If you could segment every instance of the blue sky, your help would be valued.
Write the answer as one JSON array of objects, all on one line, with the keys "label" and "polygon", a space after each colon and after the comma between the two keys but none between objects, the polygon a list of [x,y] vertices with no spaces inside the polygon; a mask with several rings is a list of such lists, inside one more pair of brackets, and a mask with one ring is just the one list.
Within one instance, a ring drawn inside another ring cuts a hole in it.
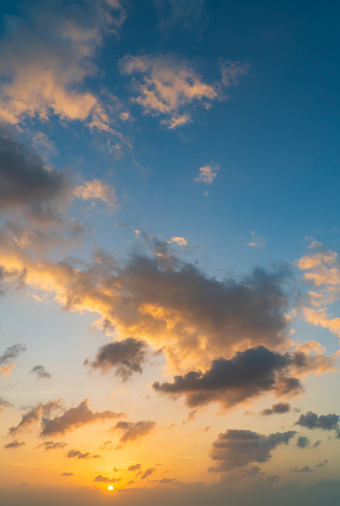
[{"label": "blue sky", "polygon": [[21,504],[22,494],[35,505],[52,501],[93,503],[144,504],[225,504],[226,495],[238,505],[248,504],[251,496],[261,504],[321,504],[338,504],[340,487],[338,477],[340,424],[338,399],[340,263],[337,257],[340,245],[338,199],[339,170],[338,111],[339,8],[333,3],[184,0],[91,0],[3,2],[0,8],[0,282],[2,314],[0,344],[2,491],[9,504]]}]

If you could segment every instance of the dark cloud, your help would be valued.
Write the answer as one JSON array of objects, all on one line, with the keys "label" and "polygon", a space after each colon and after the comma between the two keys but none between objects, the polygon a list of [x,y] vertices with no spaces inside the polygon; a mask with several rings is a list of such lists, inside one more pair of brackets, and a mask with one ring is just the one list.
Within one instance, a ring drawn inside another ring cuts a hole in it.
[{"label": "dark cloud", "polygon": [[14,440],[14,441],[5,445],[4,446],[5,449],[12,449],[16,448],[21,447],[26,444],[24,443],[26,442],[19,442],[16,440]]},{"label": "dark cloud", "polygon": [[105,371],[111,368],[116,369],[116,375],[120,375],[123,381],[127,380],[132,375],[135,373],[142,373],[142,366],[146,359],[146,345],[143,341],[132,338],[128,338],[121,341],[107,344],[100,348],[94,361],[85,360],[85,364],[90,366],[95,369],[99,368]]},{"label": "dark cloud", "polygon": [[318,465],[317,463],[315,467],[318,468],[326,466],[328,464],[328,460],[323,460],[325,461],[319,462]]},{"label": "dark cloud", "polygon": [[271,459],[271,451],[281,444],[288,444],[290,439],[295,435],[295,431],[290,431],[282,433],[274,433],[267,436],[248,430],[229,429],[224,433],[219,434],[218,438],[212,444],[211,458],[218,463],[215,467],[210,467],[208,471],[220,472],[229,471],[246,466],[254,462],[261,463],[266,462]]},{"label": "dark cloud", "polygon": [[156,481],[160,484],[172,484],[174,483],[179,484],[178,480],[175,478],[163,478],[163,479]]},{"label": "dark cloud", "polygon": [[17,140],[12,130],[3,124],[0,124],[0,210],[9,210],[19,208],[26,209],[31,216],[46,220],[56,219],[57,209],[56,204],[59,198],[65,195],[67,188],[67,184],[64,176],[55,170],[47,169],[42,159],[29,148]]},{"label": "dark cloud", "polygon": [[81,451],[77,450],[71,450],[67,452],[67,458],[86,459],[93,459],[100,458],[100,455],[91,455],[90,452],[82,453]]},{"label": "dark cloud", "polygon": [[321,440],[317,440],[313,445],[314,448],[315,446],[315,448],[319,446],[320,446],[321,442]]},{"label": "dark cloud", "polygon": [[287,353],[283,355],[269,350],[261,346],[236,353],[230,360],[221,358],[212,362],[211,368],[204,373],[192,371],[183,376],[175,376],[173,383],[153,383],[153,389],[171,395],[185,394],[188,405],[192,407],[206,404],[213,401],[219,401],[225,406],[231,406],[250,398],[269,391],[275,391],[281,374],[292,362],[292,357]]},{"label": "dark cloud", "polygon": [[273,404],[271,408],[263,409],[260,414],[263,415],[282,414],[289,412],[291,408],[289,403],[281,402],[280,402],[276,404]]},{"label": "dark cloud", "polygon": [[23,415],[21,420],[18,425],[9,429],[9,433],[13,435],[22,430],[24,430],[38,423],[42,416],[49,416],[52,411],[59,408],[62,402],[62,398],[58,400],[50,401],[44,404],[39,403],[33,408]]},{"label": "dark cloud", "polygon": [[297,440],[296,446],[300,447],[301,448],[307,448],[305,447],[310,446],[310,442],[309,438],[308,438],[304,436],[299,436]]},{"label": "dark cloud", "polygon": [[0,411],[4,408],[6,408],[12,406],[12,404],[8,401],[5,399],[0,397]]},{"label": "dark cloud", "polygon": [[17,344],[13,345],[6,349],[4,353],[0,357],[0,365],[5,365],[12,361],[16,358],[18,357],[18,355],[25,351],[26,351],[26,345],[21,344]]},{"label": "dark cloud", "polygon": [[340,419],[339,415],[334,414],[322,415],[318,416],[315,412],[309,411],[305,414],[301,414],[296,424],[305,427],[309,429],[321,429],[326,431],[335,430],[338,428],[339,419]]},{"label": "dark cloud", "polygon": [[121,413],[116,413],[109,410],[102,412],[92,412],[88,406],[88,400],[84,399],[77,407],[68,409],[60,416],[50,419],[43,416],[42,423],[42,429],[41,436],[46,436],[67,433],[65,432],[71,431],[87,424],[118,418],[124,415]]},{"label": "dark cloud", "polygon": [[62,442],[46,441],[40,445],[40,447],[44,447],[45,450],[50,450],[63,449],[66,445],[67,447],[67,443]]},{"label": "dark cloud", "polygon": [[30,372],[34,373],[40,378],[51,378],[51,374],[47,371],[45,370],[44,366],[40,365],[37,365],[32,368]]},{"label": "dark cloud", "polygon": [[149,468],[142,474],[141,479],[143,480],[145,479],[156,471],[156,469],[154,468]]},{"label": "dark cloud", "polygon": [[147,420],[148,421],[128,422],[120,421],[112,428],[123,431],[123,433],[120,439],[120,447],[131,441],[137,440],[143,437],[149,433],[153,430],[155,426],[155,422]]},{"label": "dark cloud", "polygon": [[312,472],[312,468],[311,470],[310,466],[307,465],[302,468],[298,468],[296,465],[295,467],[290,469],[291,472],[295,473],[299,473]]},{"label": "dark cloud", "polygon": [[65,472],[59,475],[62,477],[69,477],[74,476],[74,473],[72,472]]},{"label": "dark cloud", "polygon": [[102,483],[113,483],[117,482],[121,480],[120,478],[111,478],[111,479],[107,477],[101,476],[103,475],[99,475],[95,477],[93,481],[95,482]]},{"label": "dark cloud", "polygon": [[127,471],[136,471],[141,469],[141,464],[134,464],[136,465],[132,465],[128,467]]}]

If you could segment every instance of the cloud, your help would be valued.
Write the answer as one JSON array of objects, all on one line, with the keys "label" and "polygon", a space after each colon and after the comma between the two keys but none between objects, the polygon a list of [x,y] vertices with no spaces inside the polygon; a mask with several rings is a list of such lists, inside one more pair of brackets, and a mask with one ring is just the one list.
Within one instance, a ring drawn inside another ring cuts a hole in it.
[{"label": "cloud", "polygon": [[[25,269],[20,270],[13,268],[7,269],[1,266],[0,267],[0,296],[4,295],[11,289],[15,290],[18,289],[22,289],[25,284],[26,273]],[[3,369],[5,368],[0,368],[0,370]]]},{"label": "cloud", "polygon": [[132,465],[128,467],[127,471],[136,471],[141,469],[141,464],[134,464],[136,465]]},{"label": "cloud", "polygon": [[109,410],[102,412],[92,412],[88,406],[88,400],[84,399],[77,407],[68,409],[60,416],[51,419],[44,417],[42,419],[42,427],[41,436],[47,436],[61,434],[74,430],[85,425],[114,419],[123,416],[123,413],[116,413]]},{"label": "cloud", "polygon": [[8,401],[5,399],[1,397],[0,398],[0,412],[4,409],[12,406],[12,404]]},{"label": "cloud", "polygon": [[305,414],[301,414],[299,418],[295,424],[305,427],[309,429],[320,429],[326,431],[334,430],[338,429],[339,425],[340,416],[335,414],[322,415],[318,416],[315,412],[309,411]]},{"label": "cloud", "polygon": [[72,4],[65,1],[31,2],[24,11],[24,17],[8,16],[4,37],[0,42],[0,77],[3,82],[0,97],[0,120],[16,124],[28,118],[38,118],[44,122],[54,114],[63,120],[73,120],[88,121],[89,126],[106,131],[110,130],[108,114],[100,100],[92,92],[81,90],[86,77],[97,75],[98,71],[94,63],[97,50],[102,44],[104,34],[119,28],[126,17],[121,3],[103,0],[94,2],[83,0]]},{"label": "cloud", "polygon": [[113,210],[117,204],[117,197],[114,188],[110,185],[102,183],[100,180],[96,179],[91,181],[85,181],[82,185],[77,186],[73,189],[73,193],[76,198],[84,200],[90,200],[93,207],[96,201],[101,201],[107,205],[109,209]]},{"label": "cloud", "polygon": [[253,231],[251,231],[251,233],[252,237],[251,242],[247,243],[248,246],[253,247],[261,247],[265,246],[266,242],[266,239],[263,237],[259,236]]},{"label": "cloud", "polygon": [[9,429],[10,434],[14,435],[23,430],[25,430],[33,425],[37,424],[40,420],[42,416],[49,416],[50,412],[60,407],[62,402],[62,398],[58,400],[50,401],[44,404],[39,403],[22,416],[21,420],[18,425]]},{"label": "cloud", "polygon": [[158,12],[159,18],[159,27],[162,33],[172,30],[191,30],[195,28],[195,31],[201,26],[204,20],[203,15],[204,14],[205,0],[152,0]]},{"label": "cloud", "polygon": [[[153,388],[159,392],[172,395],[185,394],[187,403],[191,407],[203,405],[216,400],[226,407],[235,405],[245,400],[276,389],[276,384],[282,373],[294,360],[290,354],[281,354],[273,352],[262,346],[238,352],[229,360],[221,358],[212,362],[211,367],[205,373],[192,371],[183,376],[175,376],[173,383],[153,383]],[[279,382],[279,391],[281,387]]]},{"label": "cloud", "polygon": [[24,443],[26,442],[19,442],[16,440],[14,440],[14,441],[5,445],[4,446],[5,449],[13,449],[21,447],[26,444]]},{"label": "cloud", "polygon": [[220,170],[219,166],[205,165],[207,166],[204,166],[199,169],[199,173],[195,180],[197,182],[208,184],[211,184],[217,176],[219,170]]},{"label": "cloud", "polygon": [[74,476],[74,473],[72,472],[63,472],[63,473],[59,475],[62,477],[69,477]]},{"label": "cloud", "polygon": [[100,348],[94,361],[85,360],[85,364],[90,366],[95,369],[101,369],[102,371],[106,371],[111,368],[116,369],[116,375],[121,376],[122,380],[124,381],[131,377],[134,373],[142,373],[142,366],[144,365],[146,358],[146,344],[142,341],[132,338],[128,338],[121,341],[105,345]]},{"label": "cloud", "polygon": [[63,449],[66,445],[67,447],[67,443],[62,442],[46,441],[39,446],[44,448],[46,451],[50,450]]},{"label": "cloud", "polygon": [[117,482],[121,480],[120,478],[111,478],[111,479],[107,477],[101,476],[103,475],[99,475],[95,477],[93,481],[95,482],[102,483],[113,483]]},{"label": "cloud", "polygon": [[4,377],[10,374],[10,373],[13,369],[15,366],[13,363],[12,365],[5,367],[0,367],[0,375]]},{"label": "cloud", "polygon": [[58,207],[62,198],[66,197],[67,187],[67,182],[65,176],[60,172],[46,167],[42,159],[27,146],[17,140],[12,129],[0,123],[0,212],[12,211],[16,209],[20,209],[26,211],[30,217],[46,221],[54,220],[58,219]]},{"label": "cloud", "polygon": [[205,83],[200,76],[184,62],[180,63],[168,57],[138,56],[125,56],[120,63],[122,73],[129,75],[141,75],[139,80],[133,79],[133,86],[138,95],[133,100],[141,106],[145,114],[164,117],[161,123],[171,129],[189,122],[192,118],[187,110],[189,106],[199,103],[208,110],[213,100],[221,100],[225,98],[222,92],[222,87],[237,84],[236,76],[246,74],[246,67],[237,62],[222,64],[222,73],[227,76],[232,64],[235,80],[222,78],[221,82],[210,84]]},{"label": "cloud", "polygon": [[303,448],[307,448],[305,447],[310,446],[310,442],[309,438],[308,438],[304,436],[299,436],[297,441],[296,446],[297,446],[303,449]]},{"label": "cloud", "polygon": [[156,471],[156,469],[154,468],[149,468],[142,474],[141,479],[143,480],[145,479]]},{"label": "cloud", "polygon": [[296,466],[293,468],[289,470],[294,473],[299,473],[312,472],[312,468],[311,470],[310,466],[307,465],[302,468],[299,468]]},{"label": "cloud", "polygon": [[295,435],[295,431],[290,431],[282,433],[274,433],[267,436],[248,430],[229,429],[224,433],[219,434],[218,438],[212,444],[211,458],[218,463],[215,467],[210,467],[208,471],[222,472],[244,467],[254,462],[261,463],[271,460],[271,451],[281,444],[288,444],[290,439]]},{"label": "cloud", "polygon": [[188,245],[188,241],[185,238],[181,237],[173,236],[169,242],[170,243],[175,243],[179,245],[180,246],[186,246]]},{"label": "cloud", "polygon": [[289,403],[281,402],[280,402],[276,404],[273,404],[271,408],[263,409],[260,414],[263,415],[282,414],[289,412],[291,408]]},{"label": "cloud", "polygon": [[100,458],[100,455],[91,455],[90,452],[82,453],[81,451],[77,450],[71,450],[67,452],[67,458],[86,459],[93,459]]},{"label": "cloud", "polygon": [[130,422],[126,422],[122,421],[117,423],[112,429],[115,430],[119,430],[124,431],[119,441],[120,447],[128,443],[129,442],[138,440],[143,437],[150,433],[155,427],[155,422],[147,420],[147,421]]},{"label": "cloud", "polygon": [[328,464],[328,460],[323,460],[325,461],[319,462],[318,465],[317,463],[315,467],[318,468],[326,466]]},{"label": "cloud", "polygon": [[0,365],[6,365],[14,359],[18,357],[19,355],[25,351],[26,351],[26,345],[25,345],[18,343],[7,348],[4,353],[0,356]]},{"label": "cloud", "polygon": [[51,374],[41,365],[37,365],[32,368],[30,372],[34,373],[40,378],[51,378]]}]

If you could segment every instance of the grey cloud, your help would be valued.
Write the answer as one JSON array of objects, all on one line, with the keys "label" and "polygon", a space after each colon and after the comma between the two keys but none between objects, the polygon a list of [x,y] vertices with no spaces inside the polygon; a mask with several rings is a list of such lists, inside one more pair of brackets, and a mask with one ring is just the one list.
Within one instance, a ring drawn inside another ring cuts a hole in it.
[{"label": "grey cloud", "polygon": [[61,416],[51,419],[43,417],[42,422],[42,427],[41,436],[45,436],[65,433],[76,429],[84,425],[121,417],[124,413],[116,413],[109,410],[102,412],[92,412],[88,406],[88,400],[84,399],[77,407],[66,410]]},{"label": "grey cloud", "polygon": [[99,475],[95,477],[93,481],[95,482],[102,483],[113,483],[117,482],[121,480],[120,478],[111,478],[111,479],[107,477],[101,476],[103,475]]},{"label": "grey cloud", "polygon": [[6,211],[20,208],[26,209],[31,216],[45,220],[56,219],[58,214],[57,209],[57,200],[66,195],[67,187],[67,183],[65,178],[62,173],[47,168],[41,158],[26,146],[15,138],[14,133],[7,127],[0,124],[0,210]]},{"label": "grey cloud", "polygon": [[74,476],[74,473],[72,472],[63,472],[63,473],[59,475],[62,477],[69,477]]},{"label": "grey cloud", "polygon": [[40,447],[44,447],[45,451],[50,450],[63,449],[66,445],[67,447],[67,443],[62,442],[46,441],[40,445]]},{"label": "grey cloud", "polygon": [[145,479],[156,471],[156,469],[154,468],[149,468],[142,474],[141,479],[145,480],[143,479]]},{"label": "grey cloud", "polygon": [[204,373],[191,371],[184,376],[175,376],[173,383],[153,383],[153,388],[158,391],[172,395],[185,394],[188,405],[192,407],[206,404],[213,401],[219,401],[225,406],[231,406],[262,393],[275,390],[280,373],[292,363],[292,358],[288,353],[284,354],[275,353],[262,346],[238,352],[229,360],[221,358],[212,362],[211,368]]},{"label": "grey cloud", "polygon": [[4,408],[10,407],[13,405],[10,402],[5,399],[1,397],[0,398],[0,411]]},{"label": "grey cloud", "polygon": [[30,372],[34,373],[40,378],[51,378],[51,374],[41,365],[37,365],[32,368]]},{"label": "grey cloud", "polygon": [[288,444],[290,439],[295,435],[295,431],[290,431],[282,433],[273,433],[267,436],[248,430],[229,429],[224,433],[219,434],[218,438],[212,444],[211,458],[218,463],[215,467],[210,467],[209,471],[219,472],[228,471],[235,469],[244,467],[254,462],[261,463],[271,460],[271,451],[281,444]]},{"label": "grey cloud", "polygon": [[299,468],[296,466],[293,468],[289,470],[294,473],[299,473],[312,472],[312,468],[311,470],[310,466],[307,465],[302,468]]},{"label": "grey cloud", "polygon": [[319,446],[320,446],[321,442],[321,440],[317,440],[314,444],[313,447],[315,447],[315,448]]},{"label": "grey cloud", "polygon": [[136,471],[141,469],[141,464],[134,464],[136,465],[132,465],[128,467],[127,471]]},{"label": "grey cloud", "polygon": [[44,404],[39,403],[33,408],[23,415],[21,420],[18,425],[9,429],[10,434],[14,435],[18,432],[38,423],[43,415],[49,416],[50,412],[60,407],[63,400],[59,399],[59,400],[50,401]]},{"label": "grey cloud", "polygon": [[120,446],[124,445],[129,442],[137,440],[143,437],[149,433],[153,430],[155,426],[155,422],[147,420],[147,421],[130,422],[126,422],[122,421],[117,423],[112,429],[115,430],[119,430],[124,431],[120,439]]},{"label": "grey cloud", "polygon": [[308,438],[304,436],[299,436],[297,441],[296,446],[297,446],[301,448],[307,448],[305,447],[310,446],[310,442],[309,438]]},{"label": "grey cloud", "polygon": [[100,458],[100,455],[91,455],[90,452],[82,453],[81,451],[77,450],[71,450],[67,452],[67,458],[86,459],[93,459]]},{"label": "grey cloud", "polygon": [[14,359],[18,357],[22,352],[26,351],[26,345],[20,344],[18,343],[7,348],[3,354],[0,358],[0,365],[6,365]]},{"label": "grey cloud", "polygon": [[271,408],[267,408],[262,410],[260,414],[263,415],[282,414],[289,412],[291,408],[289,403],[281,402],[280,402],[276,404],[273,404]]},{"label": "grey cloud", "polygon": [[14,441],[5,445],[4,446],[5,449],[11,449],[18,448],[26,444],[24,443],[26,442],[19,442],[16,440],[14,440]]},{"label": "grey cloud", "polygon": [[11,269],[7,269],[3,266],[0,266],[0,296],[5,295],[9,289],[19,289],[23,288],[25,284],[26,274],[26,270],[24,269],[21,270],[13,268]]},{"label": "grey cloud", "polygon": [[94,361],[85,360],[85,364],[89,365],[93,368],[105,371],[111,368],[116,369],[116,375],[121,376],[122,380],[124,381],[131,377],[134,373],[142,373],[142,367],[146,359],[146,345],[143,341],[132,338],[128,338],[121,341],[107,344],[100,348]]},{"label": "grey cloud", "polygon": [[323,460],[325,461],[319,462],[318,465],[317,463],[315,467],[318,468],[326,466],[328,464],[328,460]]},{"label": "grey cloud", "polygon": [[326,431],[335,430],[338,428],[339,419],[340,419],[339,415],[334,414],[322,415],[318,416],[315,412],[309,411],[305,414],[301,414],[296,424],[307,428],[312,430],[318,428]]}]

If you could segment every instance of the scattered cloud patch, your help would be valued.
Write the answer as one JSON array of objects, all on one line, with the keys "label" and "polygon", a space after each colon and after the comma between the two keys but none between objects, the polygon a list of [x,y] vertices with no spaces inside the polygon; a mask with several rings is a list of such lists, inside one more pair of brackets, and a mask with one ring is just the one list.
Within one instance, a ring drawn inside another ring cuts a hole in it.
[{"label": "scattered cloud patch", "polygon": [[340,419],[339,415],[334,414],[322,415],[318,416],[315,412],[309,411],[305,414],[301,414],[299,418],[296,423],[296,424],[307,428],[312,430],[315,429],[320,429],[326,431],[334,430],[338,429],[339,425],[339,419]]},{"label": "scattered cloud patch", "polygon": [[113,428],[113,430],[121,430],[123,433],[120,439],[120,447],[130,442],[138,440],[150,433],[155,427],[155,422],[147,420],[147,421],[130,422],[126,422],[122,421],[117,423]]},{"label": "scattered cloud patch", "polygon": [[299,436],[297,440],[296,446],[297,446],[302,449],[307,447],[310,446],[310,442],[309,438],[308,438],[304,436]]},{"label": "scattered cloud patch", "polygon": [[63,472],[63,473],[59,475],[62,477],[69,477],[74,476],[74,473],[72,472]]},{"label": "scattered cloud patch", "polygon": [[154,468],[149,468],[142,474],[141,479],[143,480],[145,479],[156,471],[156,469]]},{"label": "scattered cloud patch", "polygon": [[296,465],[295,467],[290,469],[291,472],[296,473],[303,473],[310,472],[314,471],[310,468],[311,467],[307,465],[302,468],[298,468]]},{"label": "scattered cloud patch", "polygon": [[328,464],[328,460],[322,460],[324,461],[318,463],[318,465],[317,463],[315,467],[318,468],[326,466]]},{"label": "scattered cloud patch", "polygon": [[141,470],[141,464],[134,464],[136,465],[132,465],[128,467],[127,471],[137,471]]},{"label": "scattered cloud patch", "polygon": [[86,459],[93,459],[100,458],[100,455],[91,455],[90,452],[82,453],[81,451],[77,450],[71,450],[67,452],[67,458]]},{"label": "scattered cloud patch", "polygon": [[75,197],[79,199],[91,201],[91,205],[94,206],[96,201],[101,201],[107,205],[110,210],[114,210],[117,205],[117,197],[114,189],[111,185],[105,184],[96,178],[95,180],[91,181],[87,181],[82,184],[77,186],[73,189],[73,193]]},{"label": "scattered cloud patch", "polygon": [[247,245],[251,247],[261,247],[265,246],[266,242],[266,239],[256,234],[256,232],[252,231],[251,232],[251,240]]},{"label": "scattered cloud patch", "polygon": [[217,176],[220,169],[220,166],[207,165],[200,168],[198,176],[195,179],[195,181],[201,183],[210,184],[214,181]]},{"label": "scattered cloud patch", "polygon": [[40,378],[51,378],[51,374],[41,365],[37,365],[32,368],[30,372],[34,373],[35,374]]},{"label": "scattered cloud patch", "polygon": [[95,477],[93,481],[99,483],[113,483],[117,482],[121,480],[120,478],[110,478],[100,475],[99,475]]},{"label": "scattered cloud patch", "polygon": [[62,403],[62,399],[51,401],[44,404],[39,403],[35,407],[31,409],[22,416],[21,420],[18,425],[10,428],[9,430],[10,434],[14,435],[21,431],[31,427],[35,425],[40,421],[42,417],[50,415],[51,411],[58,409]]},{"label": "scattered cloud patch", "polygon": [[44,448],[46,451],[51,450],[61,449],[65,448],[66,445],[67,447],[67,443],[62,442],[46,441],[39,446]]},{"label": "scattered cloud patch", "polygon": [[260,414],[266,416],[274,414],[283,414],[289,412],[291,408],[290,404],[285,402],[280,402],[276,404],[273,404],[271,408],[263,409]]},{"label": "scattered cloud patch", "polygon": [[0,356],[0,365],[6,365],[10,362],[17,358],[20,354],[26,351],[26,345],[25,345],[18,343],[7,348],[4,353]]},{"label": "scattered cloud patch", "polygon": [[25,445],[25,442],[20,442],[16,440],[14,440],[14,441],[5,445],[4,446],[5,449],[13,449],[21,447]]}]

